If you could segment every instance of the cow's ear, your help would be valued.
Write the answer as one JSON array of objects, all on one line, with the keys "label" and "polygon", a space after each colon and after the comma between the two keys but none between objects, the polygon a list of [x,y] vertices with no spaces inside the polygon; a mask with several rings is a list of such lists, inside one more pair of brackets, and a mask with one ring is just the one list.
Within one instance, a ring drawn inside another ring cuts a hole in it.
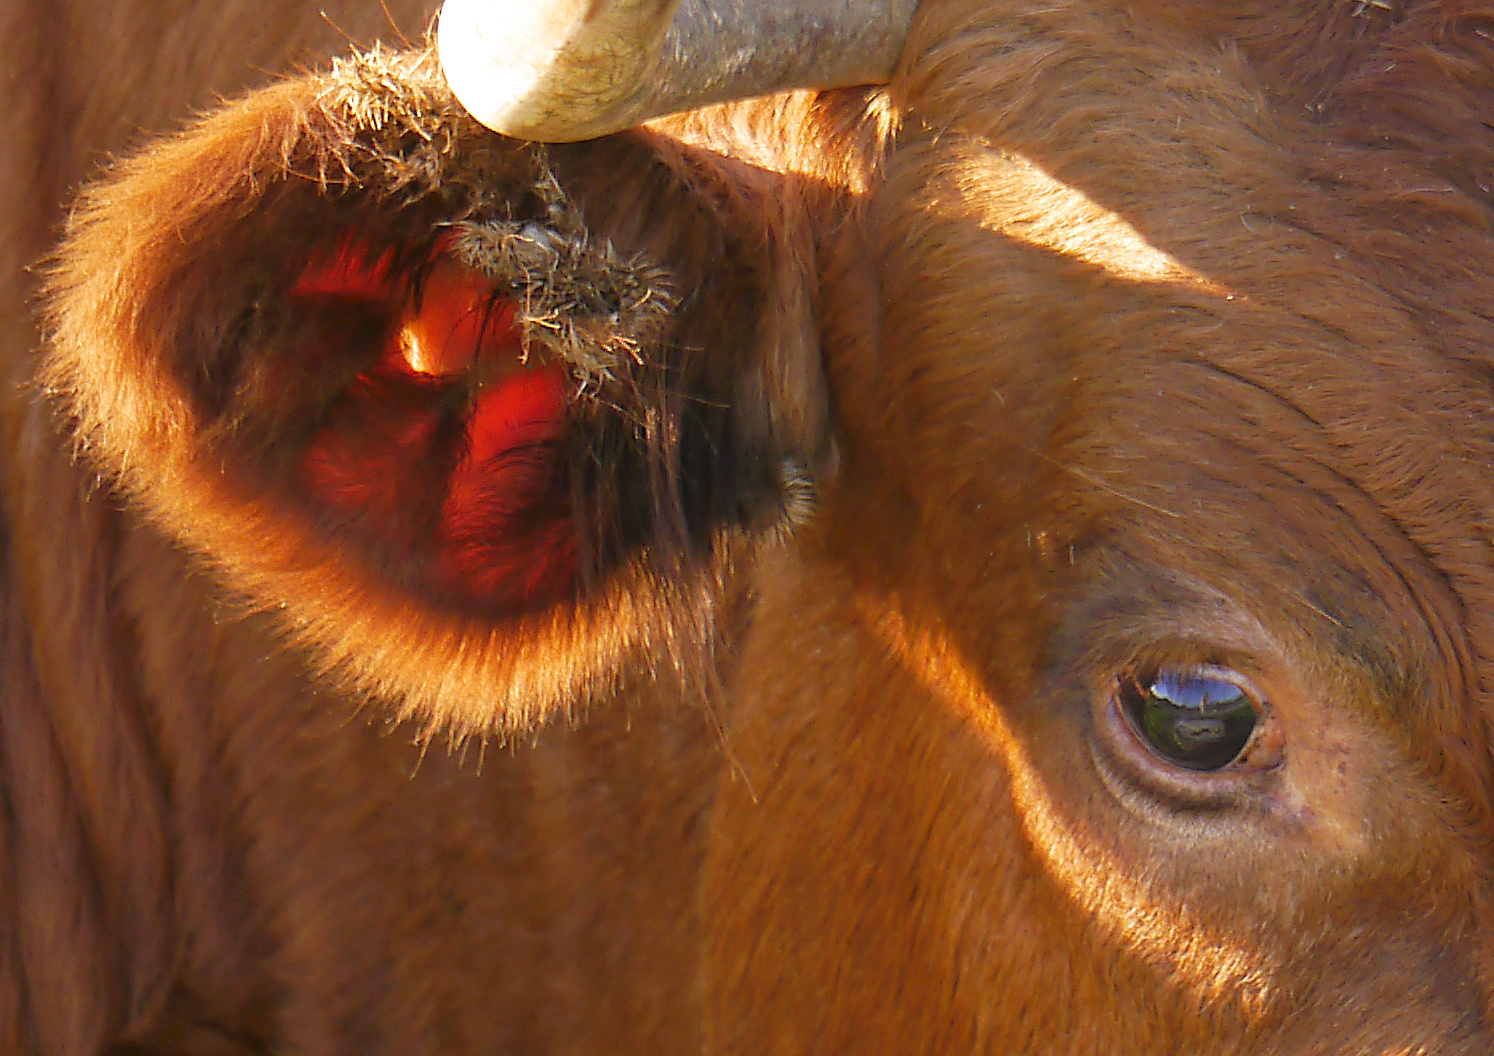
[{"label": "cow's ear", "polygon": [[478,127],[454,105],[428,56],[373,55],[254,94],[121,165],[77,206],[51,282],[47,383],[68,413],[81,447],[155,523],[211,562],[235,594],[276,615],[321,672],[399,703],[406,714],[470,729],[513,731],[663,662],[692,667],[708,650],[729,567],[743,551],[808,514],[820,395],[804,296],[784,296],[799,258],[761,204],[775,192],[721,166],[692,169],[681,148],[639,133],[554,149],[505,140]]}]

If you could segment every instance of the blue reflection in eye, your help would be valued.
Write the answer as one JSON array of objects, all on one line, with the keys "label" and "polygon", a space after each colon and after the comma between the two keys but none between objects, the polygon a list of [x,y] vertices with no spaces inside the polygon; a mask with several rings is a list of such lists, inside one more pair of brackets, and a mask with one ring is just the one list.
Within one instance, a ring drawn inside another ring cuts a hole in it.
[{"label": "blue reflection in eye", "polygon": [[1197,674],[1174,670],[1164,670],[1155,675],[1149,687],[1150,693],[1179,707],[1195,709],[1203,709],[1222,703],[1235,701],[1244,695],[1241,687],[1233,682],[1203,674]]}]

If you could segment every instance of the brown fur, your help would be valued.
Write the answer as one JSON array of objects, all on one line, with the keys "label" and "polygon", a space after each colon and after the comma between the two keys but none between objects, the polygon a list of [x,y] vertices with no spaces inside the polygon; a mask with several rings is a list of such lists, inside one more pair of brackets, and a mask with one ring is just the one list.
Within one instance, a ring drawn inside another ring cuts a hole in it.
[{"label": "brown fur", "polygon": [[[594,144],[543,150],[489,139],[456,114],[418,57],[368,60],[250,94],[117,166],[76,208],[50,284],[48,354],[38,369],[15,285],[6,287],[5,511],[0,761],[0,1053],[587,1052],[1486,1053],[1494,1044],[1494,759],[1494,596],[1489,274],[1494,273],[1494,12],[1469,3],[979,4],[925,0],[888,90],[795,95],[690,114]],[[217,384],[220,366],[273,361],[281,345],[225,339],[249,295],[268,305],[318,245],[351,221],[404,236],[434,222],[561,223],[530,200],[552,178],[580,254],[562,269],[653,277],[669,311],[638,328],[574,426],[602,452],[597,530],[631,502],[647,516],[606,548],[574,597],[543,613],[469,612],[425,593],[419,570],[293,500],[274,471],[309,414],[298,390]],[[252,17],[228,60],[229,13],[139,16],[124,6],[77,38],[18,24],[43,75],[13,91],[21,147],[5,157],[7,260],[39,259],[45,224],[123,114],[150,128],[297,48],[294,18]],[[1106,753],[1101,708],[1121,672],[1160,661],[1227,664],[1262,684],[1287,738],[1283,765],[1202,805],[1157,794]],[[708,473],[686,488],[690,451],[627,422],[687,422],[690,405],[717,406]],[[432,728],[508,737],[449,753]]]}]

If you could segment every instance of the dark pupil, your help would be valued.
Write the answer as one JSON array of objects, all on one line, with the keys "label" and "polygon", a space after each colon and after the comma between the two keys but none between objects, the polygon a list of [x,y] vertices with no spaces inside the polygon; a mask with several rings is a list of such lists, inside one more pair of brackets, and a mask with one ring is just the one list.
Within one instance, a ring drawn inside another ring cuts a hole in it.
[{"label": "dark pupil", "polygon": [[1197,674],[1161,672],[1148,683],[1131,681],[1122,689],[1123,704],[1139,732],[1158,754],[1177,765],[1196,770],[1216,770],[1225,767],[1241,753],[1255,726],[1258,717],[1253,701],[1240,687],[1228,681]]}]

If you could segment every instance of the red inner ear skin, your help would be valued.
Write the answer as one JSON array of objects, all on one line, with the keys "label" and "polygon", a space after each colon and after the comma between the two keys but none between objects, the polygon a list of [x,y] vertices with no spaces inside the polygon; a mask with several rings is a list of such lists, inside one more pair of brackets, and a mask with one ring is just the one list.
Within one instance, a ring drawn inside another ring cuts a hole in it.
[{"label": "red inner ear skin", "polygon": [[426,555],[436,585],[444,591],[484,607],[511,611],[529,609],[558,599],[571,589],[576,573],[576,545],[561,457],[572,378],[564,367],[526,363],[516,320],[516,304],[494,300],[492,282],[439,254],[425,269],[419,287],[391,274],[392,251],[376,257],[354,243],[344,243],[330,259],[314,260],[290,290],[293,298],[306,301],[352,301],[386,308],[390,321],[377,366],[359,376],[328,411],[298,465],[300,481],[317,501],[356,518],[360,528],[401,553]]},{"label": "red inner ear skin", "polygon": [[523,370],[478,393],[468,425],[468,450],[451,475],[441,518],[439,565],[448,584],[459,585],[476,598],[515,596],[527,601],[559,596],[575,580],[576,542],[568,511],[568,495],[556,461],[563,437],[570,376],[563,368],[550,366]]},{"label": "red inner ear skin", "polygon": [[524,364],[515,323],[517,304],[505,301],[493,302],[491,282],[449,259],[438,258],[425,273],[414,310],[405,312],[397,332],[398,351],[406,366],[416,373],[442,377],[456,375],[482,362],[487,380],[492,380],[492,373],[518,369]]},{"label": "red inner ear skin", "polygon": [[388,249],[370,262],[367,248],[350,241],[343,241],[329,257],[314,259],[305,269],[290,290],[290,297],[298,299],[324,298],[364,302],[387,303],[404,296],[401,283],[391,275],[394,250]]}]

